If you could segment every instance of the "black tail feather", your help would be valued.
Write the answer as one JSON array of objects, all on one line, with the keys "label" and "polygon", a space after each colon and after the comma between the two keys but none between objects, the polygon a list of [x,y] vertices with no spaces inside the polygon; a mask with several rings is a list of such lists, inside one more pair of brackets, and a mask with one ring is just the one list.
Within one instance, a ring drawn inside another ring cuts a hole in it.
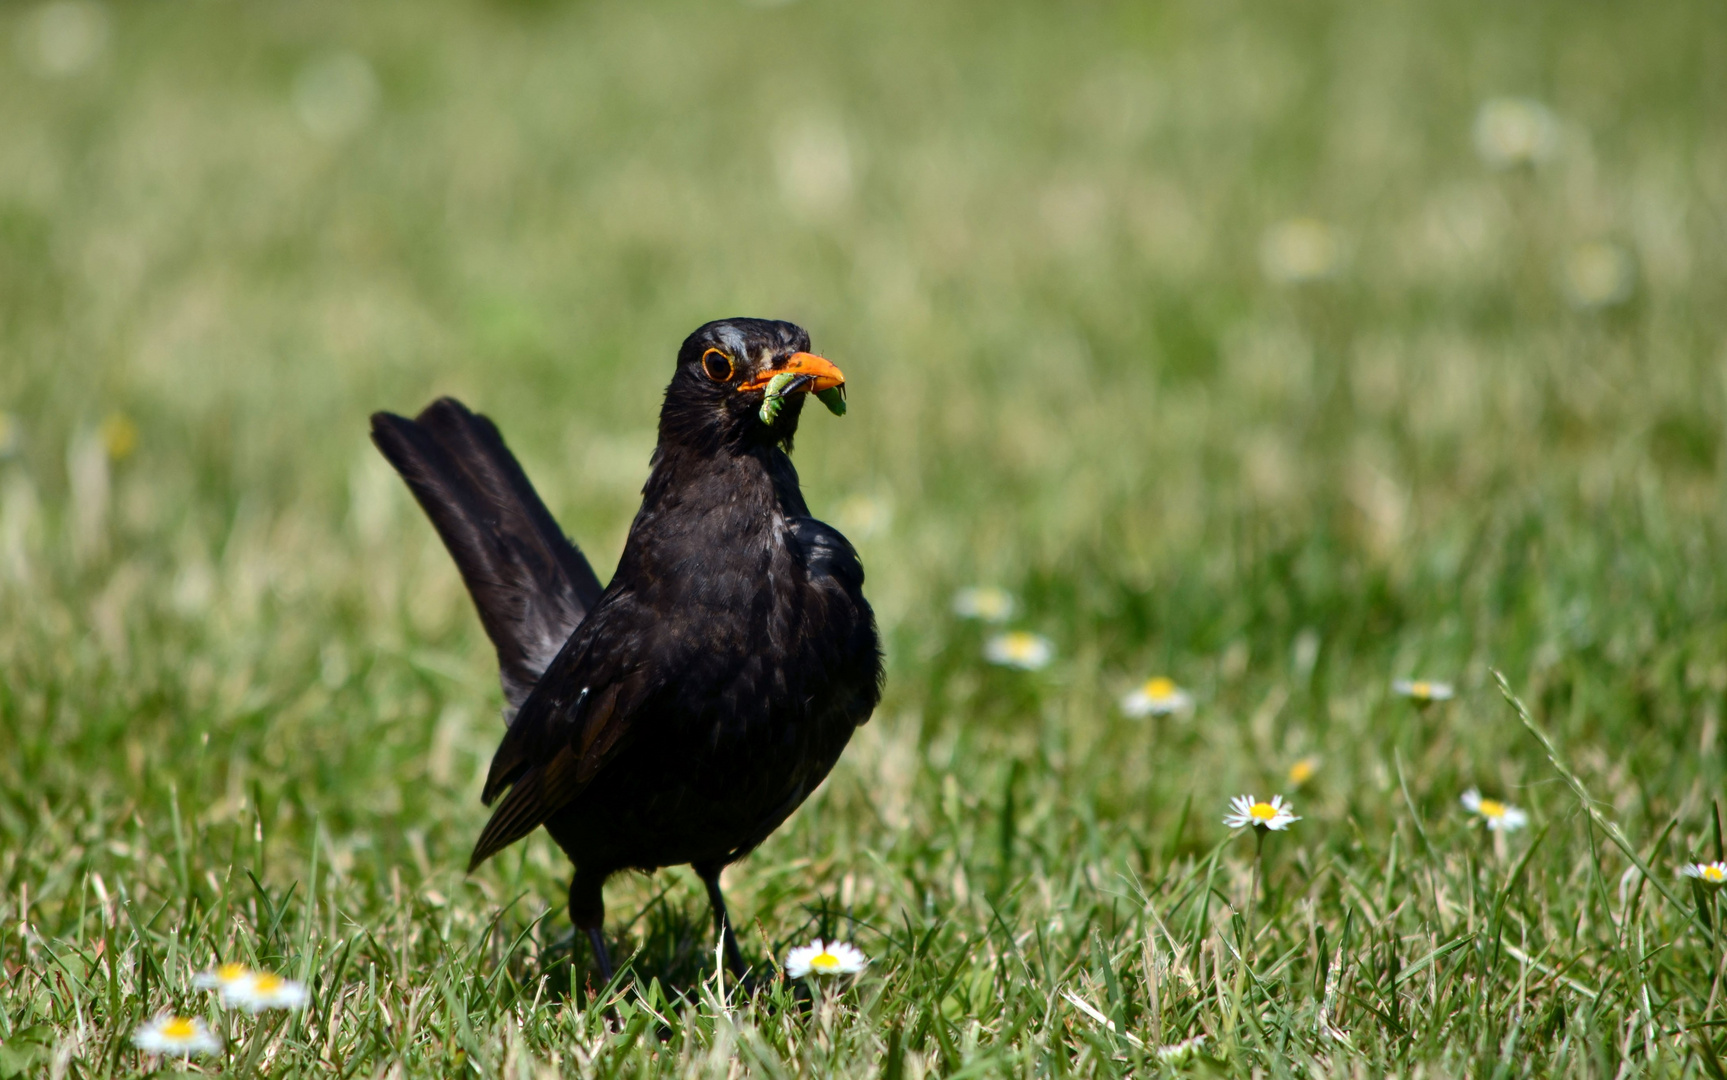
[{"label": "black tail feather", "polygon": [[501,681],[512,712],[524,701],[552,659],[599,598],[602,587],[585,557],[561,532],[492,423],[449,397],[430,404],[414,421],[383,411],[372,416],[372,440],[405,480],[453,557],[498,654]]}]

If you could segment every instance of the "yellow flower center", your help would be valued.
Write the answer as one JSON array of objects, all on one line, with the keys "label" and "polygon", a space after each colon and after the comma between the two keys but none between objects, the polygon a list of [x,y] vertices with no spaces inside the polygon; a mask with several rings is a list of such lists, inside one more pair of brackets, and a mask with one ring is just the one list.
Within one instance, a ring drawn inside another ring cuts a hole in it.
[{"label": "yellow flower center", "polygon": [[224,983],[234,982],[246,976],[248,972],[244,965],[237,963],[228,963],[220,966],[217,970],[217,978]]},{"label": "yellow flower center", "polygon": [[1030,633],[1021,631],[1009,634],[1006,643],[1007,651],[1016,658],[1026,658],[1036,653],[1038,649],[1038,642],[1036,637]]},{"label": "yellow flower center", "polygon": [[1496,819],[1503,818],[1506,813],[1506,806],[1497,800],[1487,799],[1481,799],[1478,812],[1485,817]]},{"label": "yellow flower center", "polygon": [[1425,681],[1418,681],[1411,684],[1410,689],[1410,696],[1417,699],[1429,699],[1432,695],[1432,689],[1431,684]]},{"label": "yellow flower center", "polygon": [[1311,758],[1303,758],[1292,765],[1288,772],[1288,777],[1293,784],[1303,784],[1315,774],[1318,764]]},{"label": "yellow flower center", "polygon": [[842,965],[840,959],[829,951],[825,950],[809,960],[811,969],[822,971],[835,971]]},{"label": "yellow flower center", "polygon": [[973,605],[978,614],[985,618],[998,618],[1005,614],[1011,602],[1006,593],[999,589],[983,588],[973,594]]},{"label": "yellow flower center", "polygon": [[278,991],[283,986],[283,980],[278,976],[270,974],[261,974],[254,979],[253,986],[254,990],[259,993],[268,994]]},{"label": "yellow flower center", "polygon": [[1717,864],[1710,864],[1702,867],[1701,874],[1701,879],[1715,883],[1727,881],[1727,871]]},{"label": "yellow flower center", "polygon": [[195,1028],[192,1020],[180,1017],[174,1017],[164,1023],[161,1029],[161,1033],[164,1037],[175,1040],[189,1040],[195,1036]]},{"label": "yellow flower center", "polygon": [[1159,676],[1150,679],[1143,685],[1143,691],[1146,696],[1154,700],[1165,699],[1173,696],[1177,690],[1173,681],[1167,677]]},{"label": "yellow flower center", "polygon": [[1252,818],[1258,821],[1271,821],[1279,814],[1277,808],[1266,802],[1257,802],[1250,807],[1249,814]]}]

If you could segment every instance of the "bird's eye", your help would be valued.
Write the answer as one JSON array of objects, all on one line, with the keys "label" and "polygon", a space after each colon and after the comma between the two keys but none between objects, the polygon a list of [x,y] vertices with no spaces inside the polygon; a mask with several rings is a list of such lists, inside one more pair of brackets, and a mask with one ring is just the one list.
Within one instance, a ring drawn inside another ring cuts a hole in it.
[{"label": "bird's eye", "polygon": [[735,370],[732,358],[717,348],[710,348],[703,354],[701,362],[705,375],[711,380],[717,382],[726,382],[732,378]]}]

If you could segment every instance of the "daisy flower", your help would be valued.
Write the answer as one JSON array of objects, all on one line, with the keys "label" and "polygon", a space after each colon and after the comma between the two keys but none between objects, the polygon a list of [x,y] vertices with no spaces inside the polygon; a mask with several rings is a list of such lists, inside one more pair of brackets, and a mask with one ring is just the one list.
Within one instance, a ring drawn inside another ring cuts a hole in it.
[{"label": "daisy flower", "polygon": [[1633,291],[1636,279],[1636,269],[1632,257],[1624,248],[1607,241],[1590,241],[1577,246],[1570,251],[1561,266],[1561,283],[1568,302],[1577,310],[1588,310],[1612,306],[1627,300]]},{"label": "daisy flower", "polygon": [[22,24],[18,42],[23,59],[43,75],[58,78],[76,75],[101,58],[109,45],[111,34],[110,17],[104,6],[70,0],[58,0],[38,6]]},{"label": "daisy flower", "polygon": [[181,1017],[170,1013],[162,1013],[138,1029],[133,1036],[133,1044],[148,1054],[188,1056],[220,1053],[222,1041],[201,1019]]},{"label": "daisy flower", "polygon": [[1040,635],[1024,631],[1016,631],[992,637],[985,645],[985,658],[992,663],[1027,670],[1037,670],[1047,666],[1053,657],[1054,649],[1049,639]]},{"label": "daisy flower", "polygon": [[1158,676],[1150,679],[1123,697],[1119,705],[1126,715],[1136,718],[1167,715],[1188,709],[1194,703],[1191,695],[1177,686],[1170,678]]},{"label": "daisy flower", "polygon": [[1484,102],[1474,121],[1473,135],[1477,152],[1489,166],[1499,169],[1538,164],[1552,157],[1559,144],[1559,125],[1551,110],[1539,101],[1517,98],[1498,98]]},{"label": "daisy flower", "polygon": [[952,606],[954,613],[962,617],[976,619],[992,623],[1005,622],[1013,616],[1017,607],[1015,598],[1005,590],[998,587],[985,586],[963,588],[955,594]]},{"label": "daisy flower", "polygon": [[1419,704],[1426,704],[1453,699],[1456,691],[1451,683],[1439,681],[1399,679],[1393,681],[1392,688],[1397,695],[1409,698]]},{"label": "daisy flower", "polygon": [[1708,886],[1719,887],[1727,883],[1727,862],[1716,861],[1707,863],[1690,863],[1681,867],[1678,872],[1683,877],[1695,879]]},{"label": "daisy flower", "polygon": [[1510,832],[1525,827],[1528,823],[1528,814],[1521,809],[1497,800],[1483,798],[1477,789],[1471,788],[1461,796],[1461,803],[1468,811],[1483,817],[1489,830]]},{"label": "daisy flower", "polygon": [[221,1001],[223,1005],[254,1013],[272,1009],[297,1010],[305,1005],[309,995],[304,984],[269,973],[255,972],[221,988]]},{"label": "daisy flower", "polygon": [[199,973],[193,977],[192,984],[197,989],[226,991],[227,988],[252,977],[254,972],[240,963],[225,963],[212,970]]},{"label": "daisy flower", "polygon": [[1291,785],[1298,787],[1309,781],[1316,773],[1321,763],[1321,759],[1317,756],[1309,755],[1301,758],[1293,763],[1288,769],[1287,778]]},{"label": "daisy flower", "polygon": [[793,948],[788,955],[785,969],[790,978],[802,978],[809,975],[842,975],[860,973],[869,962],[860,950],[849,944],[835,941],[825,943],[819,938],[811,944]]},{"label": "daisy flower", "polygon": [[1292,813],[1289,805],[1285,804],[1281,795],[1273,796],[1269,802],[1258,801],[1254,795],[1235,796],[1230,803],[1231,812],[1223,820],[1224,824],[1232,828],[1251,827],[1274,831],[1283,831],[1300,818]]},{"label": "daisy flower", "polygon": [[1325,222],[1314,218],[1302,217],[1288,220],[1275,225],[1266,232],[1262,240],[1260,255],[1263,273],[1272,281],[1283,284],[1298,284],[1322,280],[1331,277],[1341,268],[1343,260],[1343,246],[1336,232]]},{"label": "daisy flower", "polygon": [[844,499],[839,505],[837,512],[838,523],[848,535],[854,535],[860,538],[868,538],[885,531],[892,523],[891,503],[865,494],[854,494]]}]

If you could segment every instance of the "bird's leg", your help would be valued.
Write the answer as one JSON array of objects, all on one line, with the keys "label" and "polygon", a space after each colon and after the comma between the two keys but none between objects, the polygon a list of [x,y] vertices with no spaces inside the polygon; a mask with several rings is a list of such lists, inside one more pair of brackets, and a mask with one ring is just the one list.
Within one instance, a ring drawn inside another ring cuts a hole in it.
[{"label": "bird's leg", "polygon": [[693,867],[704,883],[715,919],[716,931],[722,940],[727,964],[736,978],[743,979],[746,969],[720,887],[720,875],[724,864],[702,864]]},{"label": "bird's leg", "polygon": [[578,867],[570,888],[570,911],[572,922],[576,928],[585,932],[591,944],[596,962],[605,981],[609,983],[615,974],[603,936],[604,909],[603,890],[604,874],[596,875]]}]

